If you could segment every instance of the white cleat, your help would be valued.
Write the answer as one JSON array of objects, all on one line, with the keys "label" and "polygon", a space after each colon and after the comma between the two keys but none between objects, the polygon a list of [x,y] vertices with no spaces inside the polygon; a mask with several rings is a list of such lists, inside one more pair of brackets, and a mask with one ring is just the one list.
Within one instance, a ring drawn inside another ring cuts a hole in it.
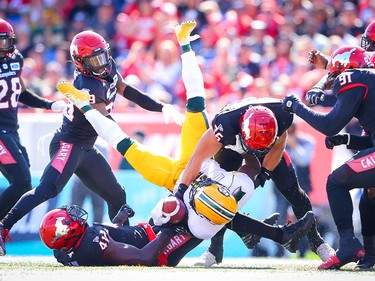
[{"label": "white cleat", "polygon": [[205,251],[199,258],[199,262],[198,260],[195,264],[194,262],[194,266],[201,267],[210,267],[216,264],[217,264],[216,260],[214,255],[208,251]]},{"label": "white cleat", "polygon": [[329,257],[336,254],[336,252],[330,245],[325,242],[326,243],[323,243],[317,248],[316,253],[321,259],[324,262],[329,259]]}]

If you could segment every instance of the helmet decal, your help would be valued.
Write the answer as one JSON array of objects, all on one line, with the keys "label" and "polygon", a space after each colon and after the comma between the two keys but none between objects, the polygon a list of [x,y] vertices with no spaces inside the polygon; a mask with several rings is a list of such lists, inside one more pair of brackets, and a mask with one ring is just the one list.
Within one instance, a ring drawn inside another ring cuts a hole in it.
[{"label": "helmet decal", "polygon": [[332,64],[335,65],[336,63],[340,63],[345,67],[350,63],[350,59],[351,55],[355,52],[356,48],[353,47],[353,48],[336,56],[332,58]]},{"label": "helmet decal", "polygon": [[64,217],[59,217],[55,219],[57,220],[56,221],[55,225],[56,227],[55,236],[53,240],[53,242],[55,242],[59,239],[67,234],[68,234],[69,230],[68,225],[63,223],[63,220],[67,219]]}]

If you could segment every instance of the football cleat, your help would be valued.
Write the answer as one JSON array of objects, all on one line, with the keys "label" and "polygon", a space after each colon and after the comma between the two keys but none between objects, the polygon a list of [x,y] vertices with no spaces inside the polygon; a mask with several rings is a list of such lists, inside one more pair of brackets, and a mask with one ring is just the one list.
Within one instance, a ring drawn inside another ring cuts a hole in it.
[{"label": "football cleat", "polygon": [[312,225],[315,221],[314,213],[312,211],[308,211],[304,216],[295,223],[286,225],[281,228],[284,233],[282,237],[282,240],[280,244],[290,252],[295,253],[299,248],[302,237],[306,235],[306,234],[310,229]]},{"label": "football cleat", "polygon": [[212,253],[207,250],[207,251],[202,254],[199,258],[199,262],[198,260],[194,265],[194,266],[201,267],[210,267],[216,264],[218,264],[215,257]]},{"label": "football cleat", "polygon": [[340,241],[339,249],[337,250],[336,254],[329,257],[326,261],[319,265],[318,269],[324,270],[329,269],[338,269],[348,263],[352,262],[356,262],[365,257],[365,252],[363,247],[357,238],[353,238],[345,241]]},{"label": "football cleat", "polygon": [[[253,249],[260,241],[262,236],[250,234],[245,234],[247,235],[240,236],[243,242],[248,249]],[[270,225],[274,225],[278,219],[280,215],[279,213],[275,213],[270,216],[264,219],[263,222],[266,224]]]},{"label": "football cleat", "polygon": [[175,33],[180,46],[188,45],[190,42],[200,38],[200,36],[196,34],[197,35],[190,36],[191,32],[193,31],[196,26],[196,21],[194,20],[188,20],[190,21],[185,21],[175,27]]},{"label": "football cleat", "polygon": [[1,224],[0,227],[0,256],[5,256],[6,254],[5,244],[7,240],[9,241],[13,241],[12,240],[9,235],[9,230],[4,228]]},{"label": "football cleat", "polygon": [[84,107],[85,106],[89,105],[90,96],[88,92],[81,90],[79,90],[72,85],[72,84],[65,81],[63,81],[58,83],[56,87],[59,92],[60,92],[70,101],[77,107],[80,109]]},{"label": "football cleat", "polygon": [[320,258],[323,262],[324,262],[329,259],[330,256],[335,255],[336,252],[335,251],[328,243],[324,242],[316,249],[316,253]]},{"label": "football cleat", "polygon": [[365,256],[358,261],[356,267],[356,268],[363,269],[368,269],[372,268],[375,264],[375,256],[369,256],[365,254]]}]

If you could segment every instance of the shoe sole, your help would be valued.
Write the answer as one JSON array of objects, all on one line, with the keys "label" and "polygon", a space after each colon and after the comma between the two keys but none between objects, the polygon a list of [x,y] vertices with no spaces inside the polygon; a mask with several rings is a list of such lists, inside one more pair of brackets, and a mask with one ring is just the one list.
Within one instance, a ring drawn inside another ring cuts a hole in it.
[{"label": "shoe sole", "polygon": [[349,259],[345,261],[339,261],[339,263],[333,264],[331,266],[327,267],[321,267],[322,265],[317,268],[320,270],[326,270],[335,269],[339,269],[343,266],[351,262],[357,262],[365,256],[365,251],[363,250],[359,250],[355,255],[355,256],[350,259]]},{"label": "shoe sole", "polygon": [[183,40],[188,38],[196,26],[196,22],[194,21],[186,21],[188,22],[183,22],[179,27],[179,28],[176,32],[176,34],[178,41],[183,41]]},{"label": "shoe sole", "polygon": [[70,96],[72,96],[76,99],[80,101],[85,101],[85,100],[89,101],[90,97],[91,96],[87,93],[76,88],[71,84],[67,82],[59,82],[56,87],[58,90],[60,92],[69,99],[70,99]]}]

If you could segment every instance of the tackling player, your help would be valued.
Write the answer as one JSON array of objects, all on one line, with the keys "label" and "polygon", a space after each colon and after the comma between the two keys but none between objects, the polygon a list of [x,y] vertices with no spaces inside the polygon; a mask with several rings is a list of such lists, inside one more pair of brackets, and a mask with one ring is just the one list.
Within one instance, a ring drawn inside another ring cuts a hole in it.
[{"label": "tackling player", "polygon": [[[357,118],[364,131],[374,145],[375,127],[375,118],[373,111],[375,104],[375,70],[367,68],[370,66],[368,56],[363,48],[354,46],[343,46],[333,52],[328,63],[328,78],[333,81],[332,92],[338,99],[329,113],[320,113],[312,110],[303,104],[299,98],[294,95],[287,96],[283,102],[284,110],[295,113],[303,119],[314,128],[327,136],[333,136],[343,129],[353,117]],[[355,188],[371,188],[375,186],[375,171],[373,163],[373,155],[375,151],[375,147],[372,146],[361,150],[345,163],[333,171],[328,177],[326,187],[331,210],[339,235],[339,248],[332,257],[320,265],[318,269],[337,269],[350,262],[357,261],[364,257],[364,249],[359,240],[355,237],[352,217],[353,205],[349,191]]]},{"label": "tackling player", "polygon": [[[55,133],[50,145],[50,162],[45,169],[39,184],[35,189],[26,193],[0,222],[0,256],[5,255],[5,241],[10,229],[24,216],[41,203],[58,195],[74,173],[89,188],[100,196],[107,202],[109,217],[113,218],[121,206],[126,203],[126,195],[124,187],[117,180],[107,160],[94,146],[98,135],[79,109],[70,104],[65,112],[62,125]],[[84,31],[75,35],[70,46],[71,57],[76,67],[74,77],[74,85],[79,89],[85,89],[90,92],[90,98],[92,106],[105,116],[112,119],[110,113],[114,105],[116,96],[119,95],[150,111],[163,112],[164,116],[174,118],[177,124],[181,124],[182,116],[172,105],[163,103],[127,84],[117,70],[116,64],[110,53],[110,46],[102,36],[92,31]]]},{"label": "tackling player", "polygon": [[[97,110],[93,110],[88,101],[89,97],[87,93],[78,90],[68,83],[61,83],[56,87],[81,110],[100,136],[127,158],[130,164],[149,181],[159,186],[163,186],[172,192],[179,181],[182,173],[203,133],[207,130],[208,122],[205,107],[205,96],[203,78],[194,54],[191,50],[190,43],[195,37],[190,35],[196,24],[194,21],[187,21],[176,27],[176,34],[183,51],[182,57],[182,76],[187,92],[186,117],[182,127],[179,155],[176,159],[154,153],[150,149],[127,136],[116,123],[103,117]],[[225,226],[242,235],[253,233],[270,239],[287,247],[298,245],[301,238],[309,229],[314,220],[313,212],[309,212],[299,221],[295,225],[280,227],[268,225],[258,221],[257,228],[251,228],[247,222],[250,217],[237,213],[250,198],[254,190],[254,184],[252,179],[255,174],[251,166],[244,165],[236,172],[228,172],[220,168],[217,162],[212,159],[207,159],[200,168],[200,173],[183,197],[176,193],[184,202],[188,211],[187,228],[194,237],[200,239],[209,239]],[[153,212],[153,218],[156,223],[161,220],[163,224],[169,222],[161,218],[160,206],[157,205]]]},{"label": "tackling player", "polygon": [[20,102],[31,107],[49,109],[55,112],[59,112],[64,111],[67,107],[65,101],[50,101],[40,97],[26,88],[22,76],[22,72],[24,60],[22,55],[16,47],[16,35],[11,24],[0,18],[0,121],[0,145],[1,149],[0,158],[0,171],[8,181],[10,185],[0,194],[0,220],[4,217],[23,194],[31,189],[31,177],[29,168],[30,166],[28,155],[26,149],[21,143],[18,131],[19,127],[18,120],[18,106]]}]

